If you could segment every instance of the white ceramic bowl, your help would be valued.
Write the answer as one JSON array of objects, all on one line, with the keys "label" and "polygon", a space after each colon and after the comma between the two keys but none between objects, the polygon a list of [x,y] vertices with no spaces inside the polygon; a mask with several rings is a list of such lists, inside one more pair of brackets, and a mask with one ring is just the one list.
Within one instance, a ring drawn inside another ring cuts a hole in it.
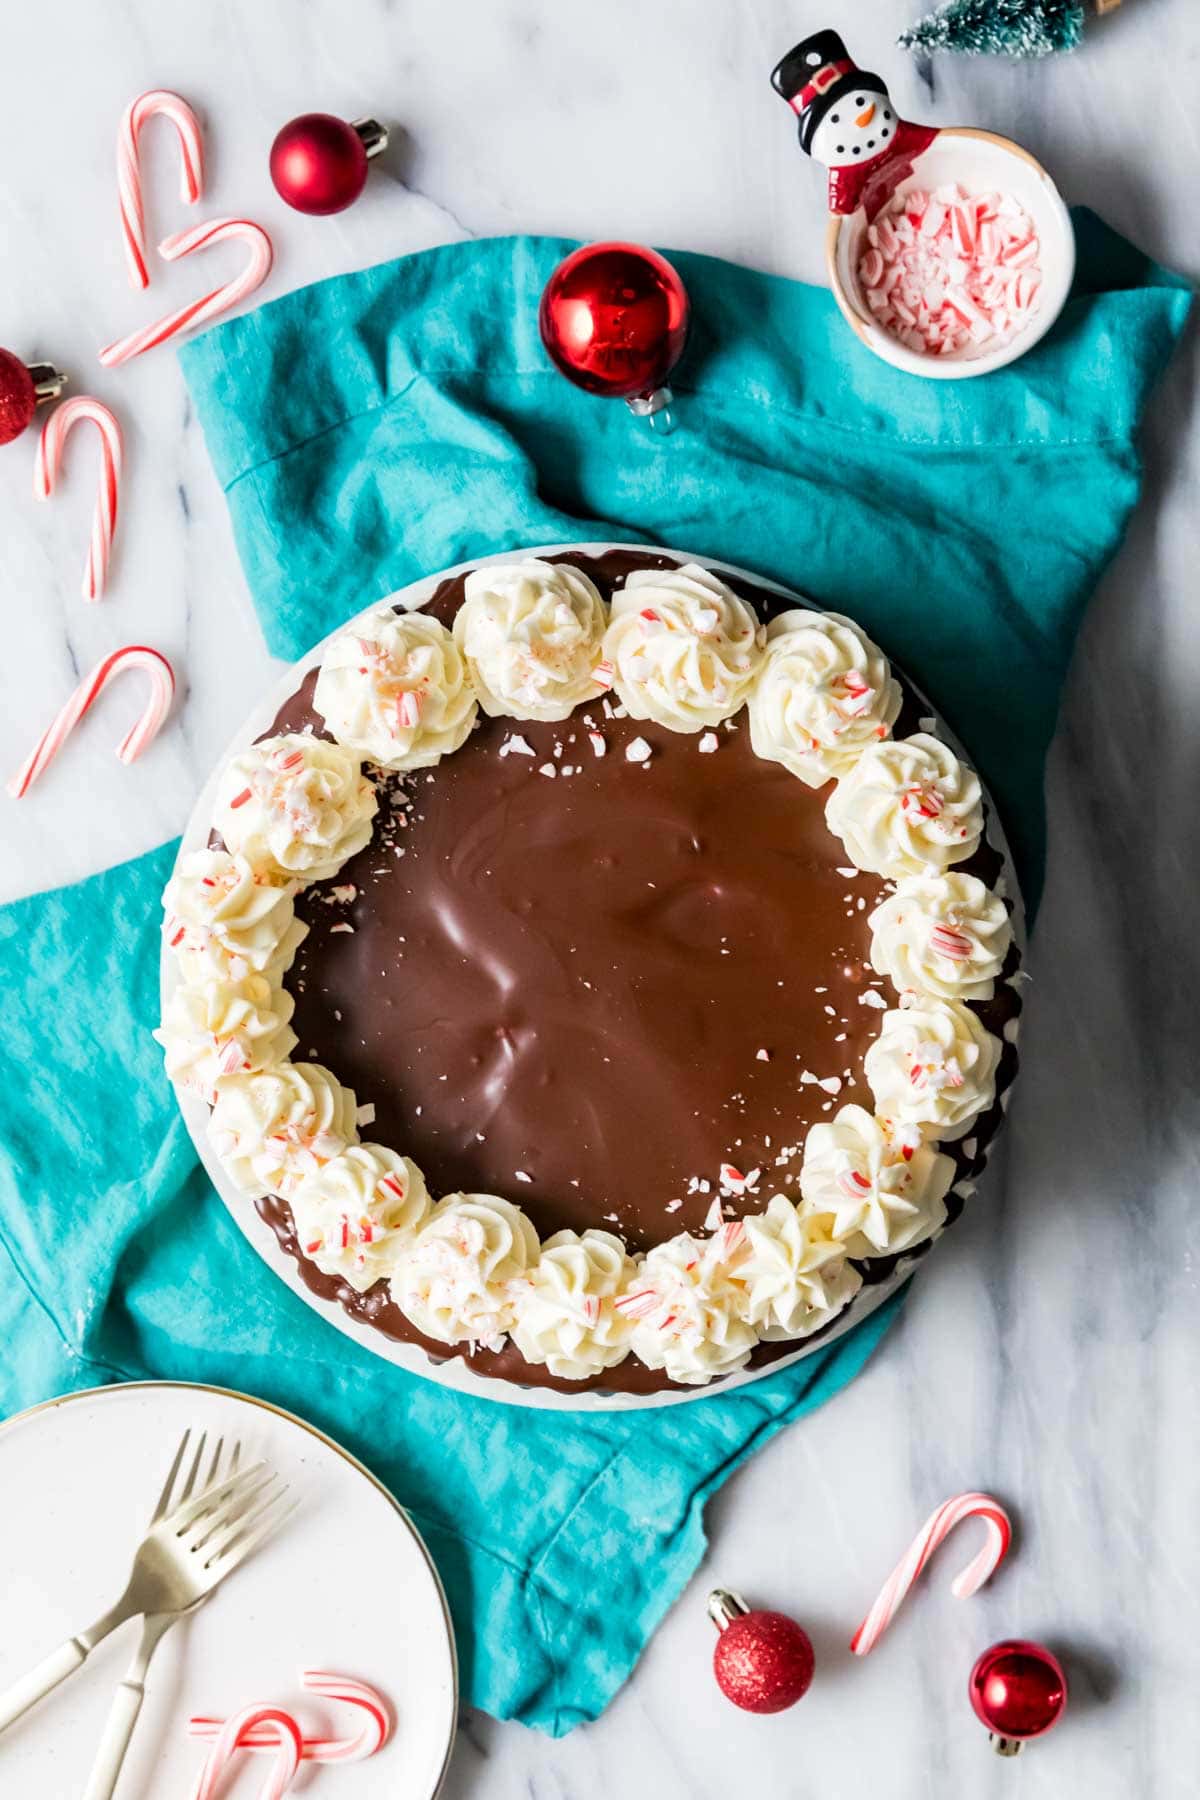
[{"label": "white ceramic bowl", "polygon": [[928,149],[916,159],[912,173],[896,188],[902,195],[917,187],[932,189],[955,181],[969,193],[1003,192],[1012,195],[1032,218],[1041,248],[1042,283],[1039,307],[1027,324],[1004,343],[995,347],[967,345],[963,350],[946,356],[912,351],[878,322],[866,303],[857,271],[868,223],[864,210],[831,218],[826,243],[827,262],[834,296],[846,319],[866,346],[896,368],[930,379],[949,380],[978,376],[1012,363],[1039,341],[1054,324],[1067,298],[1075,269],[1075,240],[1069,212],[1053,181],[1036,159],[1014,142],[981,129],[943,128]]}]

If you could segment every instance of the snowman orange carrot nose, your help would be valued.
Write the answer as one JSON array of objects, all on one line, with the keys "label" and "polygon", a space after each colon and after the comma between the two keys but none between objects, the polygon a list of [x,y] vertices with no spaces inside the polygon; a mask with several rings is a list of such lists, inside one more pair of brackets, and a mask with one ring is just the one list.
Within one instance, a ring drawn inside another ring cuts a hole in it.
[{"label": "snowman orange carrot nose", "polygon": [[864,112],[856,115],[855,122],[856,126],[860,128],[864,128],[868,126],[874,118],[876,111],[876,107],[875,103],[871,103]]}]

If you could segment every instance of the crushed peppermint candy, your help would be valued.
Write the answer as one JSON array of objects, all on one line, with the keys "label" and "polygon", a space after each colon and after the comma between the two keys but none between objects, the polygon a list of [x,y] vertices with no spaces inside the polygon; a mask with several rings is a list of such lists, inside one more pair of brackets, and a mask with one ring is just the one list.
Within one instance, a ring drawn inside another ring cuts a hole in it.
[{"label": "crushed peppermint candy", "polygon": [[647,764],[652,755],[652,747],[643,737],[639,736],[627,743],[625,750],[625,757],[627,761],[637,764]]},{"label": "crushed peppermint candy", "polygon": [[548,778],[555,778],[557,774],[557,770],[555,766],[552,762],[546,762],[539,766],[537,773]]},{"label": "crushed peppermint candy", "polygon": [[1039,241],[1032,221],[1013,197],[996,192],[972,196],[952,182],[931,192],[918,188],[895,196],[869,227],[857,270],[867,304],[881,326],[914,353],[947,356],[999,348],[1019,333],[1038,310],[1042,276]]},{"label": "crushed peppermint candy", "polygon": [[719,740],[715,732],[707,731],[699,738],[698,749],[701,754],[708,754],[715,753],[719,747]]},{"label": "crushed peppermint candy", "polygon": [[887,1010],[887,999],[874,988],[869,988],[860,993],[857,1003],[861,1006],[865,1006],[878,1010]]},{"label": "crushed peppermint candy", "polygon": [[535,756],[535,751],[525,738],[519,734],[511,734],[500,747],[498,754],[502,758],[512,754],[518,754],[531,757]]}]

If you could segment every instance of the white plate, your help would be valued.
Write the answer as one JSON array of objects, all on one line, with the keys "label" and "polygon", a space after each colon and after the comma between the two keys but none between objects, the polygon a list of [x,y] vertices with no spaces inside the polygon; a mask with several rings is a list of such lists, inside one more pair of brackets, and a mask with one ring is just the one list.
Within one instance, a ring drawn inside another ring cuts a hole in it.
[{"label": "white plate", "polygon": [[[144,1705],[119,1789],[121,1800],[186,1800],[204,1761],[204,1747],[186,1736],[192,1713],[226,1716],[257,1701],[281,1703],[308,1729],[350,1736],[361,1719],[352,1708],[309,1696],[297,1683],[301,1665],[353,1675],[378,1688],[393,1709],[394,1734],[377,1756],[343,1771],[304,1764],[291,1791],[301,1795],[342,1785],[359,1800],[432,1800],[441,1787],[456,1726],[457,1682],[453,1634],[441,1585],[423,1543],[400,1507],[370,1473],[329,1439],[289,1414],[225,1390],[174,1383],[138,1383],[83,1392],[33,1408],[0,1426],[0,1691],[64,1639],[95,1621],[119,1595],[184,1428],[241,1438],[245,1453],[269,1457],[302,1502],[294,1517],[193,1615],[167,1633],[150,1668]],[[82,1669],[0,1737],[0,1794],[22,1800],[64,1800],[83,1791],[113,1693],[138,1642],[133,1621],[96,1648]],[[243,1755],[226,1792],[230,1800],[253,1800],[269,1766],[262,1755]]]},{"label": "white plate", "polygon": [[[638,1395],[595,1391],[572,1394],[480,1377],[458,1356],[435,1363],[420,1346],[398,1342],[346,1313],[337,1302],[320,1299],[305,1284],[294,1261],[259,1217],[254,1205],[230,1180],[212,1147],[208,1127],[210,1108],[198,1095],[176,1085],[176,1097],[201,1161],[243,1235],[293,1292],[364,1349],[449,1388],[496,1401],[553,1410],[637,1410],[684,1404],[715,1394],[724,1394],[769,1376],[836,1341],[880,1306],[913,1273],[915,1258],[903,1258],[890,1278],[859,1293],[833,1331],[762,1368],[744,1370],[713,1386]],[[199,796],[181,841],[180,856],[208,844],[218,779],[227,760],[264,734],[307,674],[321,663],[327,645],[354,623],[347,618],[286,672],[236,733]],[[541,546],[478,557],[422,579],[364,609],[361,618],[385,605],[414,609],[427,603],[442,582],[469,569],[528,556],[543,558],[566,553],[600,556],[613,549],[644,551],[687,560],[687,551],[645,544],[594,543]],[[1011,855],[989,795],[987,837],[1003,857],[1009,894],[1014,900],[1014,931],[1023,952],[1023,907]],[[706,567],[744,580],[800,606],[813,606],[804,596],[739,567],[696,556]],[[164,944],[161,962],[161,996],[164,1005],[179,980],[177,964]],[[903,678],[937,722],[938,735],[960,754],[967,754],[906,674]]]}]

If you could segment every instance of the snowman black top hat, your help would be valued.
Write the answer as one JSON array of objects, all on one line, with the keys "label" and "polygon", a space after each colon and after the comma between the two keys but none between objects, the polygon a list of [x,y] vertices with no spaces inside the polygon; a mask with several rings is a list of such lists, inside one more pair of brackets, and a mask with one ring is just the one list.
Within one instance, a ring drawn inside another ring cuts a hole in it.
[{"label": "snowman black top hat", "polygon": [[772,73],[772,85],[798,115],[800,145],[808,154],[816,128],[838,99],[856,89],[887,96],[888,90],[882,78],[872,72],[859,70],[850,57],[841,36],[830,28],[813,34],[799,43],[782,58]]}]

